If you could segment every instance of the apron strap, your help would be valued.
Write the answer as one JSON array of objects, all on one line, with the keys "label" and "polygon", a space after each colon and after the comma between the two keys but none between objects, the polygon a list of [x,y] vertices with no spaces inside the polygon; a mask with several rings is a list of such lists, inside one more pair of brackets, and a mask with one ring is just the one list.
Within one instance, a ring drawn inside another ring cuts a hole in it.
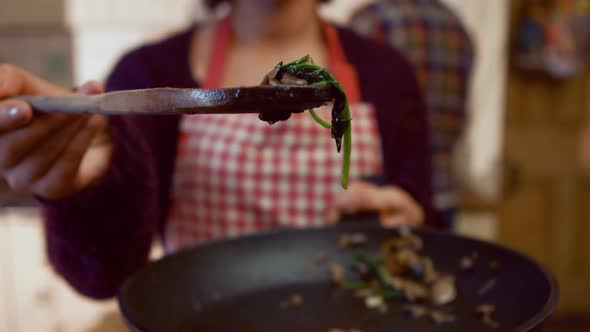
[{"label": "apron strap", "polygon": [[342,86],[345,91],[348,100],[350,104],[362,102],[362,98],[360,86],[357,72],[354,66],[348,62],[337,31],[333,26],[326,22],[322,21],[322,28],[328,47],[328,59],[329,69]]},{"label": "apron strap", "polygon": [[203,86],[203,88],[210,89],[215,89],[220,87],[222,81],[231,39],[231,24],[229,18],[224,18],[218,25],[214,33],[213,39],[213,43],[209,59],[208,69]]}]

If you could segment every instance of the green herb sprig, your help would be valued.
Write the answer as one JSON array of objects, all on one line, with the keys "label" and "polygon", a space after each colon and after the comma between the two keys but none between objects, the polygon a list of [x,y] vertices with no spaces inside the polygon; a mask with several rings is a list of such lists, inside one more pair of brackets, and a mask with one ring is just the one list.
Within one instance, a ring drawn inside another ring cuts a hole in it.
[{"label": "green herb sprig", "polygon": [[332,110],[332,119],[331,123],[323,119],[312,109],[309,110],[311,115],[321,126],[331,129],[331,136],[335,139],[338,153],[341,151],[342,139],[344,140],[343,144],[342,187],[346,190],[349,180],[350,165],[352,138],[351,117],[349,104],[342,86],[327,69],[321,67],[313,63],[309,55],[287,64],[278,63],[278,75],[287,73],[297,78],[304,79],[312,86],[332,87],[336,96]]}]

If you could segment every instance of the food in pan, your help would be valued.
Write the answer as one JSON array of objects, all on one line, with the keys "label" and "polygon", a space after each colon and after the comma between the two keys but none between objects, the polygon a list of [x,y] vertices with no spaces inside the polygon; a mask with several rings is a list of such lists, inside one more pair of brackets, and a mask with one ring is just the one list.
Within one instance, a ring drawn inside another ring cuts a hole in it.
[{"label": "food in pan", "polygon": [[496,309],[495,305],[489,304],[483,304],[476,307],[475,312],[476,317],[480,318],[484,324],[494,328],[498,328],[499,327],[499,323],[492,317]]},{"label": "food in pan", "polygon": [[340,236],[339,241],[339,247],[342,249],[346,249],[351,247],[355,247],[365,245],[368,241],[368,239],[366,235],[362,233],[358,232],[354,233],[345,233]]},{"label": "food in pan", "polygon": [[[428,319],[436,324],[451,324],[455,322],[456,318],[447,305],[455,301],[457,294],[457,288],[454,276],[437,270],[433,261],[423,253],[423,243],[421,238],[415,235],[408,228],[402,228],[399,235],[386,241],[381,245],[379,255],[374,255],[357,251],[353,257],[352,269],[354,277],[346,280],[341,268],[337,263],[333,263],[330,268],[331,279],[333,284],[347,290],[353,291],[355,295],[363,300],[366,308],[370,310],[379,310],[386,313],[388,301],[396,300],[407,303],[403,306],[403,310],[411,319]],[[490,305],[480,305],[475,310],[476,315],[481,319],[483,323],[491,327],[498,327],[498,324],[492,317],[496,307]],[[338,244],[340,248],[355,248],[350,244],[362,245],[368,241],[364,234],[354,233],[352,234],[342,234]],[[460,264],[460,269],[464,271],[472,271],[478,258],[479,253],[473,253],[462,258]],[[488,292],[495,284],[495,278],[493,285],[484,285]],[[495,262],[490,265],[499,266],[499,263]],[[351,241],[351,239],[363,239],[358,241]]]},{"label": "food in pan", "polygon": [[495,278],[491,278],[480,287],[477,292],[478,295],[481,296],[485,295],[490,291],[496,286],[496,280]]},{"label": "food in pan", "polygon": [[304,299],[302,295],[298,293],[292,293],[288,298],[284,300],[280,303],[280,307],[284,309],[289,308],[298,307],[304,304]]},{"label": "food in pan", "polygon": [[451,314],[438,310],[431,309],[430,312],[430,319],[436,324],[445,324],[454,323],[455,321],[455,316]]},{"label": "food in pan", "polygon": [[314,256],[313,261],[313,265],[318,266],[323,264],[326,263],[327,259],[328,259],[327,255],[323,252],[321,252]]},{"label": "food in pan", "polygon": [[[351,149],[351,117],[349,105],[343,88],[330,72],[326,69],[314,64],[310,56],[305,56],[295,61],[284,65],[282,61],[270,72],[265,76],[261,84],[264,85],[298,85],[324,87],[328,86],[332,88],[334,96],[334,101],[332,109],[332,117],[331,122],[324,121],[313,109],[309,110],[313,118],[323,127],[331,129],[331,136],[335,139],[337,150],[340,153],[342,145],[342,139],[344,144],[342,174],[342,187],[346,189],[348,185]],[[262,112],[259,116],[261,120],[271,123],[288,119],[291,112],[274,112]]]},{"label": "food in pan", "polygon": [[392,299],[398,299],[413,302],[426,302],[436,305],[442,305],[454,301],[456,294],[455,280],[453,276],[443,274],[436,270],[431,259],[421,253],[423,244],[420,238],[409,232],[401,236],[393,238],[382,244],[379,256],[370,255],[365,253],[358,253],[354,256],[352,267],[358,276],[357,280],[342,283],[344,288],[355,290],[369,290],[368,294],[379,296],[387,300]]},{"label": "food in pan", "polygon": [[468,272],[473,270],[475,266],[475,264],[479,256],[479,252],[473,252],[472,254],[468,255],[462,257],[460,261],[460,267],[462,271]]},{"label": "food in pan", "polygon": [[340,286],[344,282],[345,278],[345,270],[343,266],[337,263],[332,263],[329,268],[332,284]]},{"label": "food in pan", "polygon": [[498,261],[494,260],[493,260],[489,263],[489,267],[490,271],[491,271],[495,273],[500,271],[501,269],[501,265]]}]

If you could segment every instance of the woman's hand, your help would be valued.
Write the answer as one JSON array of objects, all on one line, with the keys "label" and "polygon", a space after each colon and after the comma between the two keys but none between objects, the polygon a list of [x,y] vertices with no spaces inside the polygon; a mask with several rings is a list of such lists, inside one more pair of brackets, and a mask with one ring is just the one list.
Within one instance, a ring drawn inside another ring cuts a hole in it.
[{"label": "woman's hand", "polygon": [[357,181],[350,184],[349,188],[336,197],[334,204],[327,214],[327,218],[330,223],[335,223],[340,219],[342,215],[363,212],[375,212],[379,214],[382,224],[386,227],[393,227],[401,225],[418,226],[423,224],[424,220],[424,214],[423,210],[409,194],[399,187],[389,186],[379,187],[369,183]]},{"label": "woman's hand", "polygon": [[[34,114],[30,106],[22,101],[3,99],[21,95],[67,95],[73,92],[43,80],[14,66],[0,64],[0,174],[14,190],[35,194],[48,199],[60,199],[88,187],[107,172],[109,164],[112,146],[107,126],[108,119],[104,116],[96,115]],[[102,86],[97,83],[88,83],[77,91],[83,94],[94,94],[103,92]]]}]

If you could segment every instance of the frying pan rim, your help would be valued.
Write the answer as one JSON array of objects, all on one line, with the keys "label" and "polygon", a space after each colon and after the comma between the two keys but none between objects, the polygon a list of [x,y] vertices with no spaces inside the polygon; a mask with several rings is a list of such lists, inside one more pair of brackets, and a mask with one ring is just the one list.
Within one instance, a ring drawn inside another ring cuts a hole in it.
[{"label": "frying pan rim", "polygon": [[[157,332],[145,327],[141,324],[132,320],[128,310],[124,302],[124,297],[134,280],[146,270],[161,261],[174,258],[184,254],[207,247],[222,244],[231,241],[253,239],[264,237],[269,237],[294,233],[301,233],[317,231],[322,231],[354,229],[369,229],[382,228],[378,226],[363,225],[361,223],[352,225],[339,225],[299,229],[295,228],[272,230],[243,236],[235,238],[222,238],[192,245],[154,261],[147,263],[141,268],[130,276],[121,287],[117,295],[117,302],[122,315],[129,326],[132,326],[135,331],[142,332]],[[515,328],[507,332],[525,332],[530,331],[534,328],[539,326],[552,315],[558,303],[559,297],[559,285],[553,273],[542,264],[535,259],[509,248],[504,245],[480,239],[470,237],[446,231],[437,230],[426,227],[421,227],[416,230],[420,233],[424,233],[436,235],[450,236],[477,243],[483,243],[511,253],[531,263],[542,272],[550,287],[550,293],[543,307],[539,312],[522,324]],[[394,230],[397,228],[388,228],[388,230]]]}]

